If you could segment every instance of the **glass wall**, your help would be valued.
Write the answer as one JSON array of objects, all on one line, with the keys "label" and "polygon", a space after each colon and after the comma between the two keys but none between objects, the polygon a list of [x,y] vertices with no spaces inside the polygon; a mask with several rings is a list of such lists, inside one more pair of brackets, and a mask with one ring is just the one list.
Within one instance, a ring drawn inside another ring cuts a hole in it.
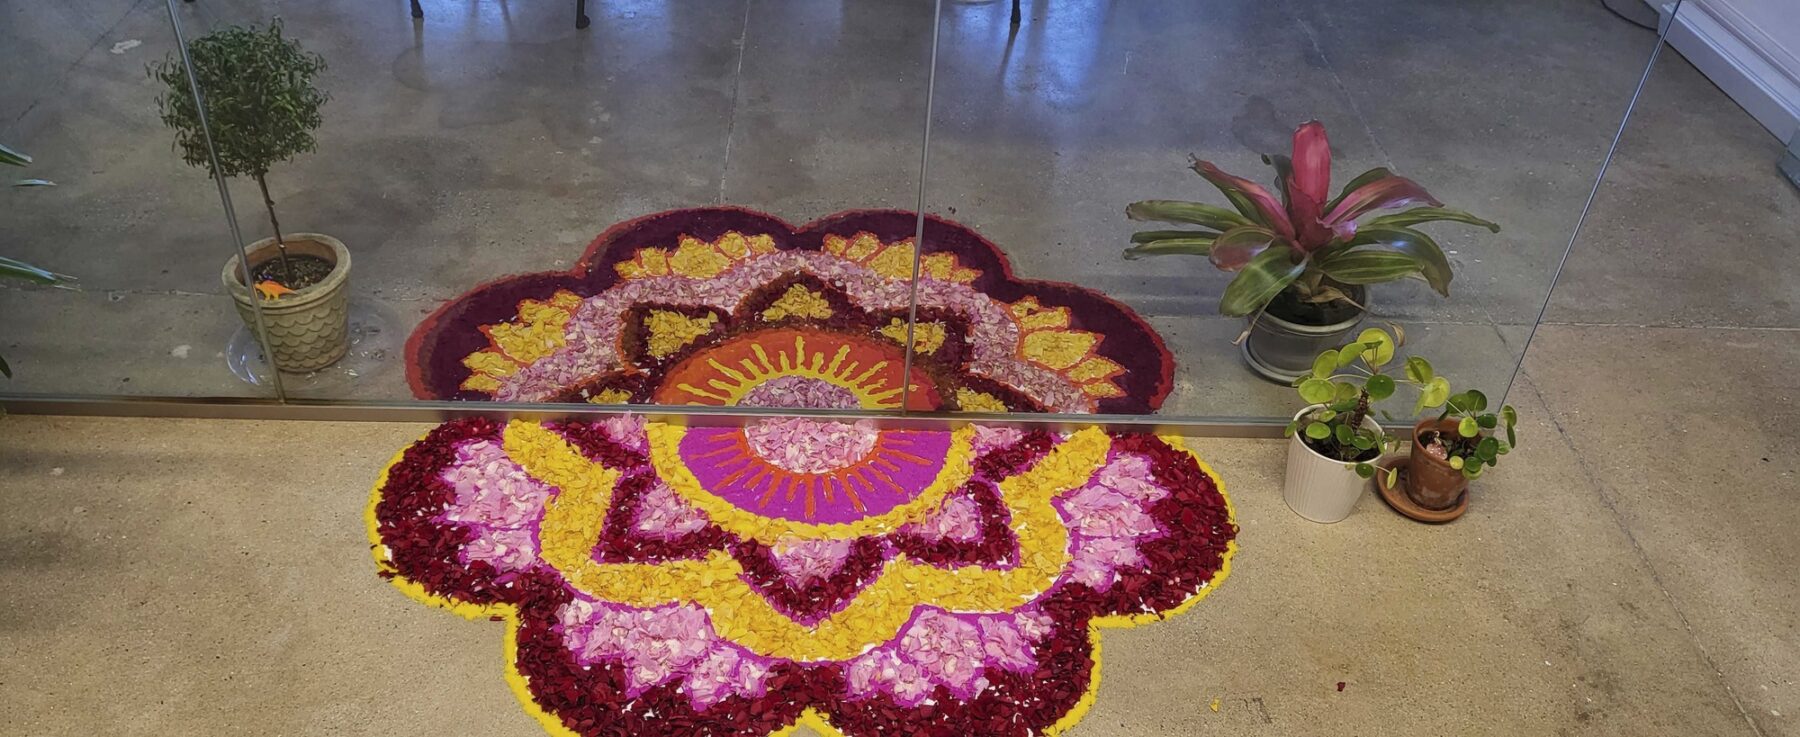
[{"label": "glass wall", "polygon": [[[0,72],[6,110],[0,141],[36,156],[26,174],[58,185],[8,191],[7,254],[82,279],[2,288],[13,396],[124,395],[388,404],[434,401],[1156,415],[1167,421],[1281,421],[1302,403],[1289,384],[1317,352],[1378,326],[1405,331],[1401,356],[1426,356],[1455,388],[1505,394],[1656,37],[1589,3],[1324,2],[1033,0],[781,0],[513,3],[502,0],[283,3],[196,1],[116,9],[8,6],[7,45],[53,73]],[[186,38],[212,127],[201,132],[167,101],[184,92],[172,19]],[[219,275],[240,246],[206,173],[225,169],[238,236],[256,270]]]}]

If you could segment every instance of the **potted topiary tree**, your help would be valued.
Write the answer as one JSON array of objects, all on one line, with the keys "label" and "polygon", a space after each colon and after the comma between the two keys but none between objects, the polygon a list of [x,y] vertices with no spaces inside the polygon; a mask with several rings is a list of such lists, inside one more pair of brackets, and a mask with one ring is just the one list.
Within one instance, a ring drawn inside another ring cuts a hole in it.
[{"label": "potted topiary tree", "polygon": [[[1222,192],[1233,208],[1171,200],[1145,200],[1127,206],[1130,219],[1198,226],[1191,230],[1152,230],[1133,234],[1125,258],[1174,254],[1207,256],[1218,269],[1236,273],[1219,302],[1221,314],[1249,319],[1238,341],[1249,367],[1266,378],[1289,383],[1306,375],[1320,350],[1342,343],[1361,323],[1368,311],[1368,285],[1418,277],[1446,297],[1453,274],[1448,258],[1432,238],[1412,226],[1435,221],[1455,221],[1499,231],[1496,224],[1444,206],[1417,184],[1381,167],[1353,177],[1336,198],[1329,198],[1331,154],[1324,127],[1314,120],[1300,126],[1293,135],[1292,156],[1266,155],[1262,158],[1275,169],[1280,198],[1254,182],[1224,172],[1210,162],[1195,159],[1193,170]],[[1384,215],[1384,210],[1420,205]]]},{"label": "potted topiary tree", "polygon": [[352,262],[344,243],[326,234],[282,233],[266,177],[271,167],[317,148],[313,133],[322,123],[320,109],[329,96],[314,86],[314,77],[326,68],[324,60],[284,35],[278,18],[265,27],[224,27],[189,43],[192,72],[203,98],[218,167],[213,170],[198,104],[189,88],[188,71],[176,53],[149,67],[149,73],[168,87],[157,99],[162,121],[176,133],[175,146],[187,164],[208,169],[210,177],[251,177],[258,186],[273,234],[248,246],[248,269],[232,256],[220,275],[245,324],[255,330],[253,300],[261,300],[271,362],[281,371],[309,372],[333,364],[346,353],[348,336],[347,283]]}]

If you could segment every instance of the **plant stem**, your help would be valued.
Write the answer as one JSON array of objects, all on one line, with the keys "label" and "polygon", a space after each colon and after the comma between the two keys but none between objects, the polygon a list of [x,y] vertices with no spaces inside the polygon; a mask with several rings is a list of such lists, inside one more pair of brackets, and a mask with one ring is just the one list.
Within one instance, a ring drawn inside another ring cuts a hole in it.
[{"label": "plant stem", "polygon": [[292,268],[290,263],[273,202],[266,183],[266,172],[256,172],[254,177],[259,186],[269,218],[274,232],[284,276],[288,283],[284,286],[291,288],[296,288]]},{"label": "plant stem", "polygon": [[1349,418],[1349,426],[1353,433],[1360,433],[1365,420],[1370,410],[1370,398],[1367,389],[1359,391],[1357,404]]}]

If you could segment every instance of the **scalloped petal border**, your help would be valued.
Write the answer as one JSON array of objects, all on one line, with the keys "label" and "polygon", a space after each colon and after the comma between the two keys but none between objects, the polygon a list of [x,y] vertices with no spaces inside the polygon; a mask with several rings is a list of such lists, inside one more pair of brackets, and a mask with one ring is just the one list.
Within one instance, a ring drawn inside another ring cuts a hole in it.
[{"label": "scalloped petal border", "polygon": [[[670,247],[681,234],[709,240],[731,230],[775,235],[782,250],[819,250],[824,236],[870,232],[888,241],[915,237],[917,212],[887,208],[840,211],[798,226],[766,213],[734,205],[667,210],[615,223],[592,241],[571,269],[508,276],[484,282],[443,303],[422,320],[406,340],[406,378],[416,398],[479,400],[486,398],[460,388],[461,359],[485,346],[486,337],[475,326],[504,322],[516,315],[520,300],[545,299],[561,288],[588,298],[612,286],[619,280],[611,265],[627,259],[642,247]],[[1101,343],[1100,355],[1128,368],[1122,378],[1126,396],[1099,399],[1096,411],[1105,414],[1142,414],[1156,411],[1173,388],[1174,359],[1160,335],[1134,310],[1094,290],[1066,282],[1017,278],[1005,252],[969,227],[928,213],[924,217],[926,253],[952,252],[968,266],[982,272],[972,285],[992,298],[1009,303],[1031,296],[1048,306],[1070,307],[1074,327],[1109,335],[1119,334],[1121,326],[1141,334],[1156,350],[1144,352],[1136,341],[1114,340]]]},{"label": "scalloped petal border", "polygon": [[[430,593],[423,586],[402,577],[382,558],[377,509],[391,469],[402,460],[410,443],[392,456],[381,470],[365,509],[364,520],[371,553],[378,570],[392,574],[387,582],[414,601],[451,612],[471,621],[499,618],[505,622],[503,659],[504,678],[521,706],[553,737],[584,737],[564,725],[559,717],[543,709],[533,698],[526,678],[517,670],[519,618],[517,607],[511,604],[480,605],[460,602]],[[1093,617],[1089,623],[1088,641],[1092,651],[1092,665],[1087,688],[1068,712],[1046,730],[1047,735],[1059,735],[1074,727],[1091,709],[1103,679],[1101,629],[1123,629],[1165,620],[1188,611],[1218,588],[1230,576],[1232,560],[1239,549],[1234,535],[1221,556],[1219,568],[1203,587],[1176,606],[1161,612]],[[1222,478],[1178,435],[1159,435],[1164,442],[1190,456],[1205,475],[1212,480],[1224,504],[1230,524],[1237,525],[1236,511]],[[832,725],[823,713],[808,707],[795,722],[772,733],[770,737],[792,737],[804,726],[826,737],[850,737]],[[423,434],[415,443],[428,437]]]}]

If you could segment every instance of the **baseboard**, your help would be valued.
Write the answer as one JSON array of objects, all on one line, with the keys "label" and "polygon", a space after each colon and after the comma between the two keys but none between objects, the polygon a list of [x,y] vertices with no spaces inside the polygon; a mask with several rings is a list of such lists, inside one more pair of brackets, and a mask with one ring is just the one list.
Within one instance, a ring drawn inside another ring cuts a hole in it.
[{"label": "baseboard", "polygon": [[[1668,32],[1668,43],[1761,124],[1784,145],[1800,131],[1800,80],[1776,65],[1748,38],[1730,23],[1722,21],[1708,5],[1690,1],[1684,3]],[[1671,4],[1660,7],[1662,22],[1666,27],[1671,23]]]}]

